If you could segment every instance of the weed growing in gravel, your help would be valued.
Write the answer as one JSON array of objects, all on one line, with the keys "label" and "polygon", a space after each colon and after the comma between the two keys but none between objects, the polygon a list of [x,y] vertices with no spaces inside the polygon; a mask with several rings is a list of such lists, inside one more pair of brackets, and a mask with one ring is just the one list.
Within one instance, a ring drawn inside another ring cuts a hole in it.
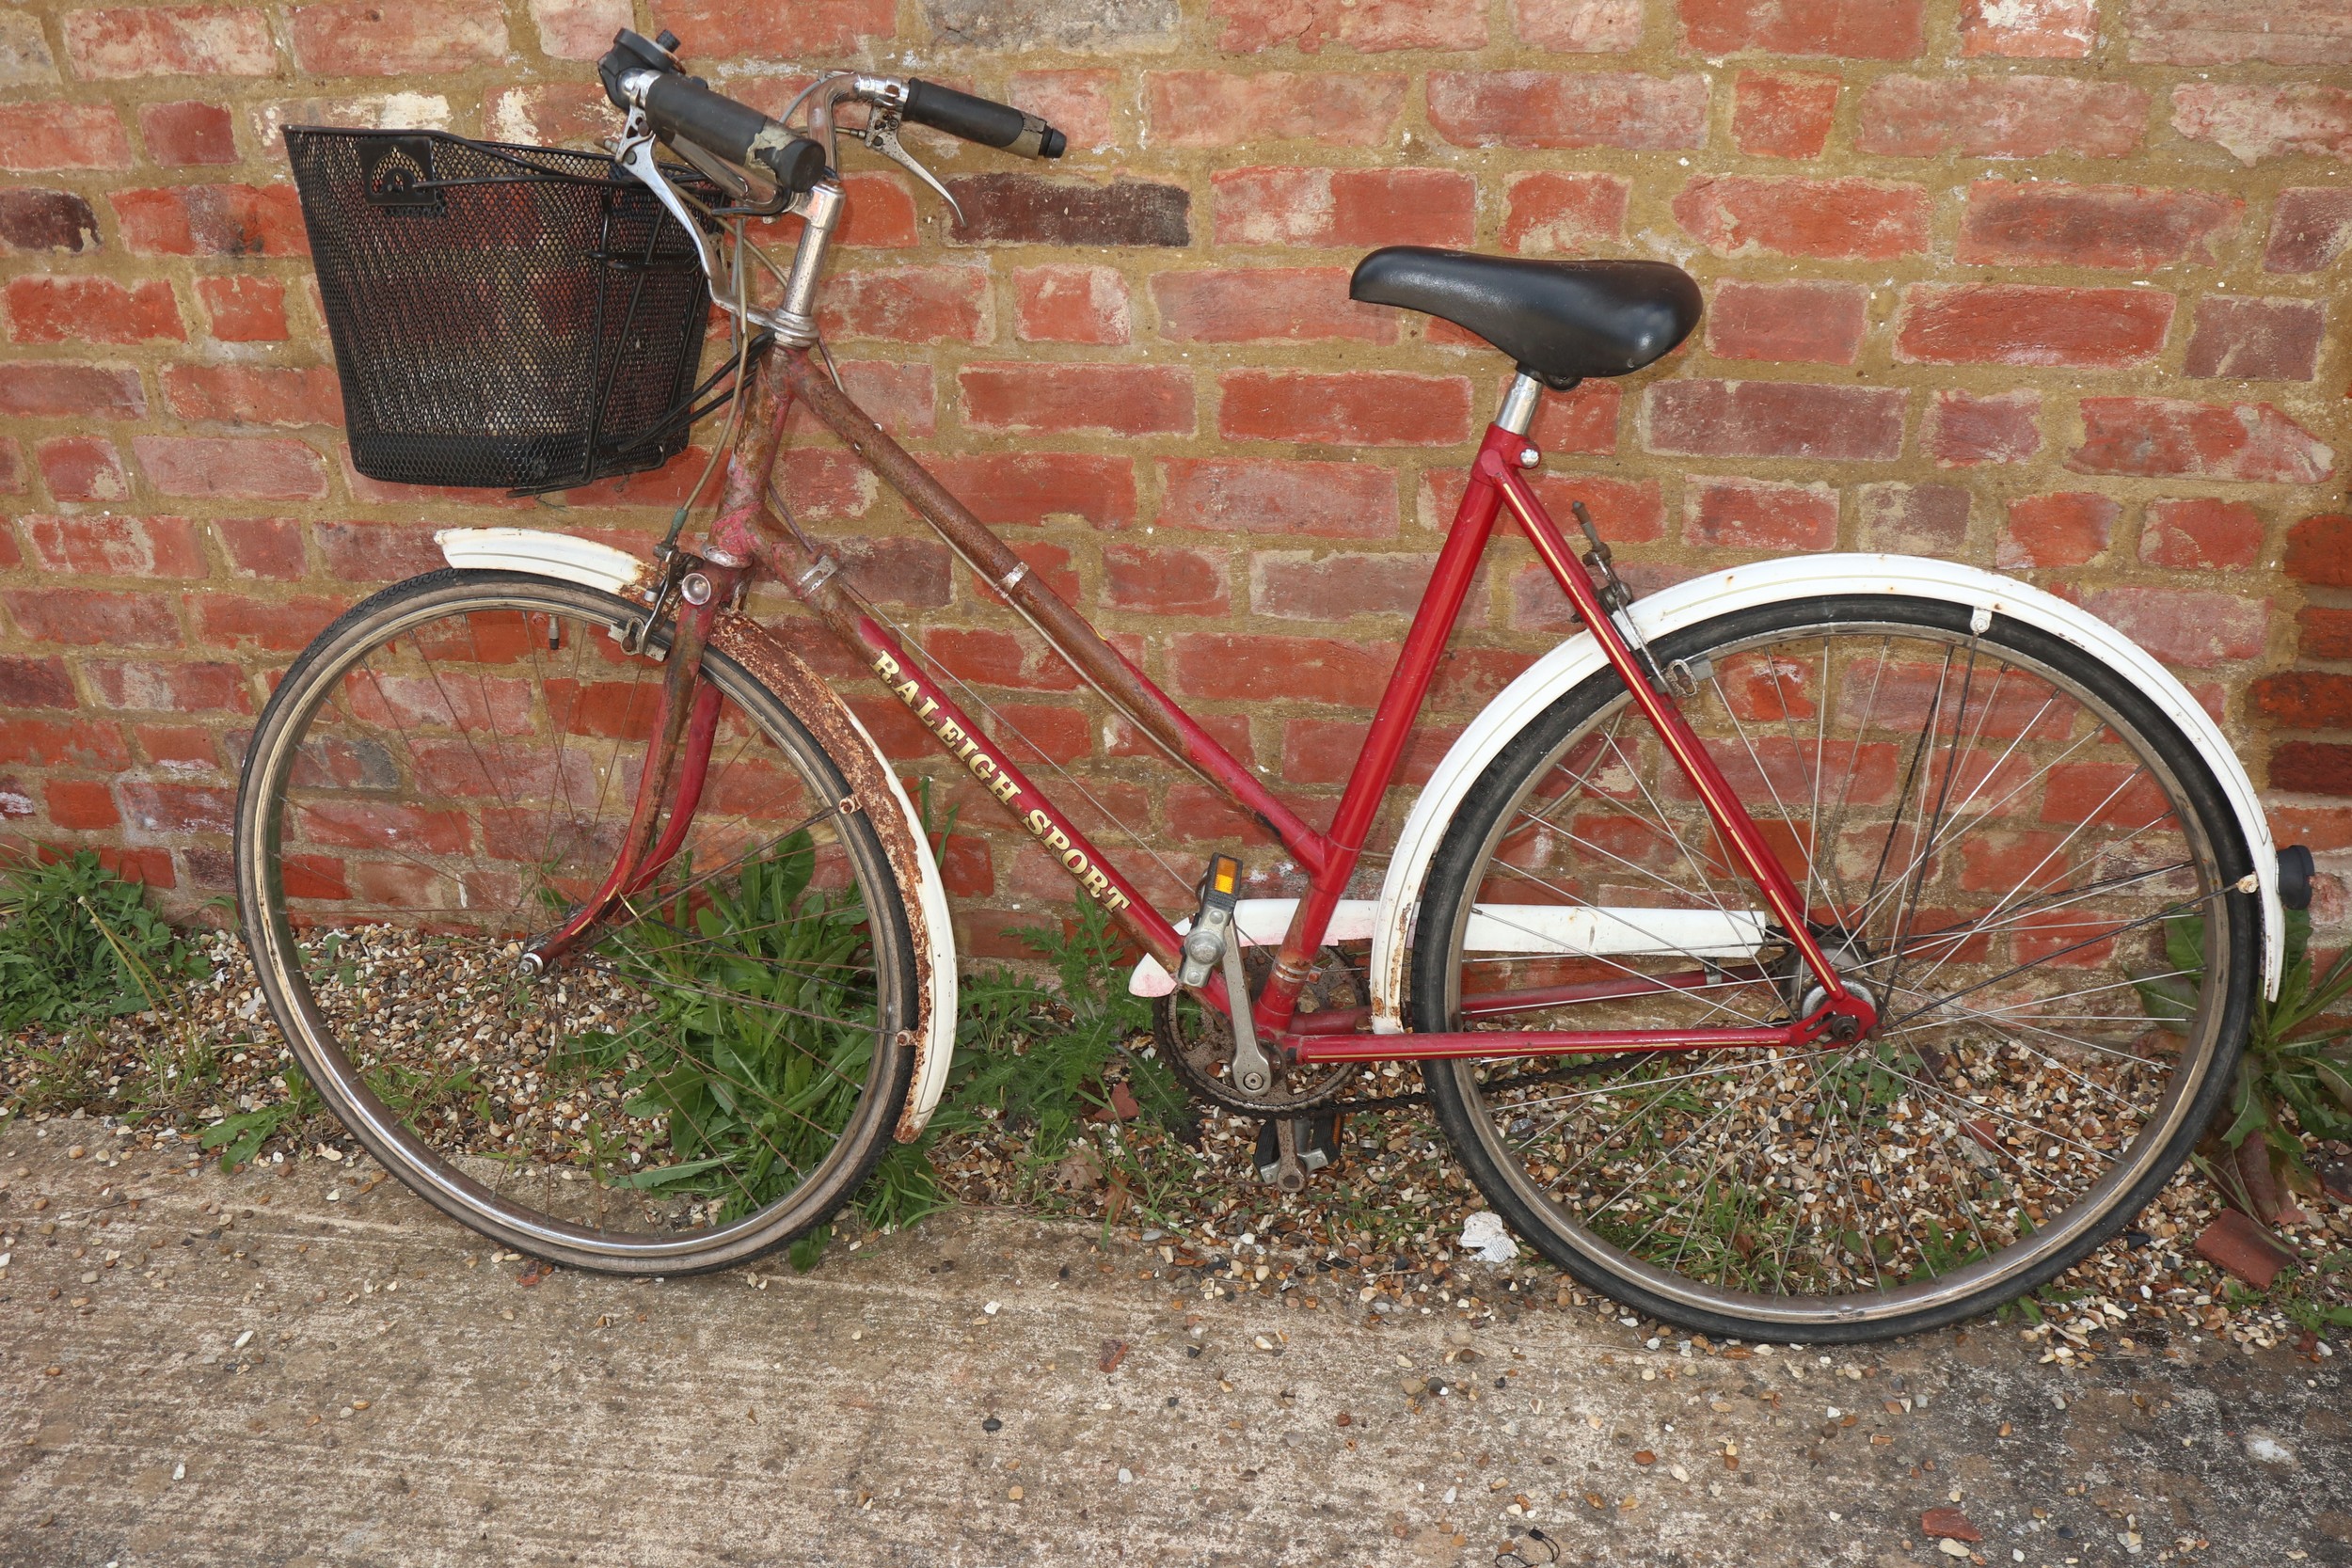
[{"label": "weed growing in gravel", "polygon": [[96,854],[86,849],[59,861],[24,860],[11,868],[0,887],[0,1029],[12,1031],[37,1024],[54,1032],[156,1007],[176,982],[204,972],[202,958],[146,905],[144,889],[103,867]]},{"label": "weed growing in gravel", "polygon": [[[2336,1015],[2352,991],[2352,949],[2347,949],[2315,978],[2309,950],[2311,922],[2308,912],[2291,910],[2285,918],[2284,968],[2278,998],[2257,1002],[2233,1090],[2214,1126],[2214,1143],[2198,1161],[2229,1201],[2267,1223],[2282,1210],[2282,1187],[2311,1196],[2320,1185],[2308,1161],[2305,1138],[2352,1140],[2352,1033]],[[2160,1022],[2179,1028],[2201,984],[2204,922],[2195,916],[2167,922],[2165,942],[2168,967],[2185,974],[2136,981],[2145,1009]]]}]

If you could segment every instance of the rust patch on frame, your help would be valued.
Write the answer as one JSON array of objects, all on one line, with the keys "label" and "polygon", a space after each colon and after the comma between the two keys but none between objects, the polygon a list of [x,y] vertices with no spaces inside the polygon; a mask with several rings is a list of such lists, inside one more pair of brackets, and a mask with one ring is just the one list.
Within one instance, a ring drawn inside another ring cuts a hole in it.
[{"label": "rust patch on frame", "polygon": [[[768,629],[737,613],[722,618],[708,642],[755,673],[809,730],[844,777],[853,800],[893,801],[896,783],[848,709],[830,686]],[[923,1082],[932,1050],[930,1023],[935,990],[928,919],[919,893],[929,850],[898,812],[866,811],[900,888],[915,961],[916,991],[909,1030],[915,1053],[909,1092],[893,1133],[899,1142],[912,1142],[920,1132],[914,1088]]]}]

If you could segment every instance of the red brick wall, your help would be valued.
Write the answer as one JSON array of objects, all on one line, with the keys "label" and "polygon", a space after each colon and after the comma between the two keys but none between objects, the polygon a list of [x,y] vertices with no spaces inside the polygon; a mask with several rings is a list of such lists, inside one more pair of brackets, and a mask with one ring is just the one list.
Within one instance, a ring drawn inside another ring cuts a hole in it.
[{"label": "red brick wall", "polygon": [[[609,126],[588,63],[617,24],[674,27],[718,85],[773,109],[819,64],[933,73],[1043,112],[1069,132],[1073,154],[1050,172],[918,136],[968,206],[962,231],[895,172],[861,172],[828,315],[837,356],[876,411],[1248,759],[1312,800],[1333,798],[1505,367],[1456,332],[1344,300],[1345,270],[1365,248],[1402,240],[1529,253],[1672,257],[1707,285],[1708,324],[1661,372],[1553,401],[1543,418],[1550,498],[1584,497],[1645,584],[1774,552],[1865,546],[1924,551],[2010,568],[2090,605],[2171,660],[2236,736],[2287,833],[2352,851],[2352,520],[2339,514],[2351,437],[2342,293],[2352,269],[2352,0],[800,0],[796,2],[577,0],[123,6],[39,0],[0,12],[0,489],[15,520],[0,546],[0,808],[22,835],[107,845],[190,901],[218,890],[235,748],[273,669],[354,594],[432,562],[428,529],[472,519],[654,532],[692,465],[540,504],[406,492],[353,476],[276,127],[306,121],[435,125],[495,137],[581,143]],[[1183,845],[1243,832],[1203,791],[1150,765],[889,500],[805,435],[791,472],[807,513],[851,535],[867,585],[1123,817]],[[1474,597],[1417,767],[1563,626],[1557,598],[1519,546],[1502,547]],[[949,863],[977,952],[1067,889],[971,800]]]}]

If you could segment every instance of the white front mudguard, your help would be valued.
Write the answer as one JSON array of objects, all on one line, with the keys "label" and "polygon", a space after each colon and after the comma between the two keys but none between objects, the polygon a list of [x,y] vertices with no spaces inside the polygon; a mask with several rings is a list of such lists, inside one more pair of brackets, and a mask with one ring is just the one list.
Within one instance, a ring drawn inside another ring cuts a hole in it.
[{"label": "white front mudguard", "polygon": [[[1969,566],[1925,558],[1851,554],[1787,558],[1736,567],[1683,582],[1635,602],[1629,612],[1645,639],[1652,641],[1715,616],[1784,600],[1851,594],[1890,594],[1940,601],[2010,618],[2072,642],[2125,675],[2177,726],[2208,763],[2241,823],[2262,899],[2265,994],[2276,997],[2282,961],[2283,927],[2277,854],[2258,796],[2233,749],[2209,715],[2173,675],[2122,634],[2084,610],[2029,585]],[[1404,1032],[1403,1000],[1415,916],[1428,867],[1458,806],[1494,758],[1525,723],[1606,664],[1590,634],[1581,633],[1547,653],[1493,700],[1460,736],[1416,800],[1400,833],[1372,919],[1371,981],[1374,1028],[1380,1033]]]}]

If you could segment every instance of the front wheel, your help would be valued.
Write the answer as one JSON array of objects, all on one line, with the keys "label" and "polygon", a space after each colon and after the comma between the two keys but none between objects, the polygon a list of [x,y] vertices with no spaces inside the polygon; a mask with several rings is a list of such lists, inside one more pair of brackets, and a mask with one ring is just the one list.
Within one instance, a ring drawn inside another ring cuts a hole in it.
[{"label": "front wheel", "polygon": [[903,897],[872,828],[813,734],[749,672],[714,649],[703,668],[721,698],[700,809],[661,871],[544,974],[518,961],[606,879],[628,825],[662,683],[664,638],[635,653],[625,637],[643,609],[592,589],[516,574],[445,570],[392,587],[344,614],[289,670],[255,728],[240,793],[235,856],[243,923],[268,1005],[326,1104],[384,1165],[437,1208],[506,1246],[578,1266],[631,1274],[685,1274],[744,1261],[806,1234],[849,1197],[883,1152],[909,1087],[916,981]]},{"label": "front wheel", "polygon": [[[1677,632],[1651,649],[1683,712],[1801,892],[1813,935],[1880,1017],[1862,1039],[1796,1050],[1726,1049],[1447,1061],[1425,1069],[1441,1124],[1479,1188],[1524,1238],[1583,1282],[1637,1309],[1714,1334],[1790,1340],[1859,1340],[1942,1325],[1990,1308],[2052,1278],[2121,1227],[2175,1171],[2228,1086],[2256,990],[2259,940],[2246,847],[2222,790],[2195,749],[2129,680],[2071,644],[1998,616],[1979,630],[1967,607],[1887,595],[1850,595],[1760,606]],[[1661,1030],[1772,1025],[1811,1011],[1813,979],[1734,864],[1691,787],[1613,673],[1599,673],[1556,701],[1505,746],[1467,798],[1433,861],[1421,906],[1410,983],[1418,1030]]]}]

